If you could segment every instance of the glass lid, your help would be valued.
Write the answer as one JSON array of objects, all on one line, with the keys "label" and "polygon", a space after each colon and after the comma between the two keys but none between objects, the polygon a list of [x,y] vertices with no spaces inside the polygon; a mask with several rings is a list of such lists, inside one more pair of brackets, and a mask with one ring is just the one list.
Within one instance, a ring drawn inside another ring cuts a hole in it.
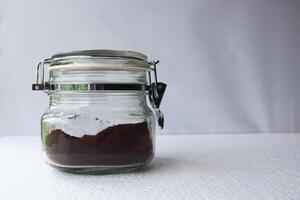
[{"label": "glass lid", "polygon": [[58,59],[69,57],[79,56],[94,57],[99,57],[114,58],[118,57],[119,58],[128,58],[137,59],[145,61],[147,61],[147,56],[141,53],[133,51],[127,51],[113,50],[109,50],[101,49],[99,50],[87,50],[75,51],[58,53],[53,55],[52,58],[53,60]]},{"label": "glass lid", "polygon": [[107,50],[106,50],[85,50],[81,51],[74,51],[55,54],[51,58],[47,59],[47,63],[49,63],[49,70],[66,70],[83,69],[92,70],[97,69],[95,70],[112,69],[136,69],[149,70],[152,63],[147,61],[147,56],[141,53],[132,51]]}]

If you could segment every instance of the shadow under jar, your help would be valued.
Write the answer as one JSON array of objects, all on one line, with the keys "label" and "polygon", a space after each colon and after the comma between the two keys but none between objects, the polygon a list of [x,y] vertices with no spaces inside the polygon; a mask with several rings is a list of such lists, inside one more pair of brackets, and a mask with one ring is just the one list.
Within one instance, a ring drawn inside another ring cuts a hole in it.
[{"label": "shadow under jar", "polygon": [[[130,171],[144,166],[152,160],[154,154],[155,136],[155,128],[156,118],[162,129],[164,119],[159,107],[167,84],[157,82],[156,65],[158,61],[148,62],[146,56],[138,52],[106,50],[85,50],[57,54],[39,63],[37,67],[37,82],[32,86],[32,90],[44,90],[50,95],[49,107],[41,118],[41,135],[43,150],[47,163],[60,170],[81,173],[113,173]],[[44,68],[45,64],[49,65],[49,80],[44,82]],[[153,81],[151,83],[151,72],[153,72]]]}]

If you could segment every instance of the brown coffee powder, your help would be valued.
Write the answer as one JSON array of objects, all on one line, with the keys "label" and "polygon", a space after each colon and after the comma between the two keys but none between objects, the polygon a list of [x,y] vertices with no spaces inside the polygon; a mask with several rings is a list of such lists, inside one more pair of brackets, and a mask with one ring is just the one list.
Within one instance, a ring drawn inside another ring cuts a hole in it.
[{"label": "brown coffee powder", "polygon": [[45,152],[48,158],[53,162],[62,165],[75,166],[98,165],[125,165],[141,163],[148,161],[153,155],[153,146],[150,133],[146,122],[134,124],[125,124],[115,125],[107,128],[95,135],[84,135],[80,137],[71,136],[60,129],[55,129],[46,137]]}]

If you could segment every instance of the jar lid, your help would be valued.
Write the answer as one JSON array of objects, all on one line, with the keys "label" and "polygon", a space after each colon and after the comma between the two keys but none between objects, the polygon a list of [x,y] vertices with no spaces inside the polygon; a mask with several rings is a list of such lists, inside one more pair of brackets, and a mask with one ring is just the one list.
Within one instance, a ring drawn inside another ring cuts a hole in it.
[{"label": "jar lid", "polygon": [[77,51],[65,52],[54,54],[50,59],[46,59],[49,64],[49,70],[62,69],[71,69],[69,70],[76,69],[137,69],[150,70],[151,63],[147,61],[147,56],[141,53],[133,51],[108,50],[81,50],[83,51]]},{"label": "jar lid", "polygon": [[147,61],[147,56],[141,53],[133,51],[129,51],[111,50],[100,49],[98,50],[83,50],[67,52],[58,53],[53,55],[52,58],[52,59],[56,59],[68,57],[79,56],[98,57],[113,57],[128,58],[139,59],[145,61]]}]

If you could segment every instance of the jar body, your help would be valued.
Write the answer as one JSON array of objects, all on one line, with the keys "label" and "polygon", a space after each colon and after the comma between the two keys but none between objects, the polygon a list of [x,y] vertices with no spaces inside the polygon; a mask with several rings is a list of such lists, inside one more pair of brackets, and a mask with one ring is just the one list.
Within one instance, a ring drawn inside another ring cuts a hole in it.
[{"label": "jar body", "polygon": [[146,99],[147,94],[143,91],[137,91],[135,92],[70,92],[54,94],[50,94],[50,106],[41,119],[43,151],[46,159],[49,164],[63,171],[78,172],[86,173],[90,172],[109,173],[130,171],[144,166],[152,160],[154,154],[155,136],[155,118],[152,110],[148,107]]},{"label": "jar body", "polygon": [[[157,81],[156,65],[158,61],[148,61],[147,56],[138,52],[109,50],[84,50],[56,54],[38,63],[37,68],[37,80],[32,86],[32,90],[44,90],[50,95],[50,103],[48,108],[41,118],[41,135],[43,151],[47,162],[54,167],[64,171],[83,173],[107,173],[131,171],[146,165],[153,158],[155,142],[155,126],[156,116],[159,126],[163,128],[164,117],[159,108],[166,86],[166,84]],[[49,71],[49,79],[45,82],[44,69],[47,64]],[[150,77],[154,77],[153,82]]]}]

